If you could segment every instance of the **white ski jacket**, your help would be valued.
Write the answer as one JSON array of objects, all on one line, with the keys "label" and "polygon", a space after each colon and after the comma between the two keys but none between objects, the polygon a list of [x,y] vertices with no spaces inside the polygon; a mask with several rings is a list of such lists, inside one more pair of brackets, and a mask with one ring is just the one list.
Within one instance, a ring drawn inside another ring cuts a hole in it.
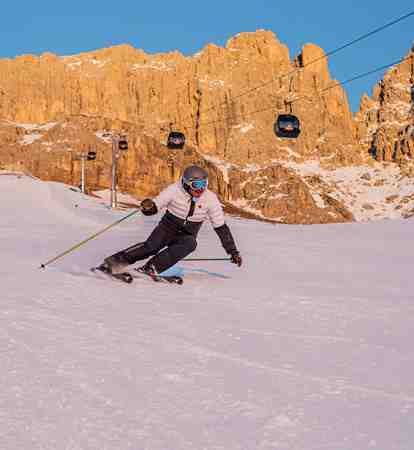
[{"label": "white ski jacket", "polygon": [[225,222],[222,206],[216,194],[207,189],[199,198],[193,198],[195,202],[195,208],[192,216],[188,218],[191,202],[191,196],[185,191],[180,182],[177,182],[164,189],[158,196],[153,199],[159,211],[164,208],[175,216],[181,219],[186,219],[190,222],[202,222],[208,218],[214,228],[222,227]]}]

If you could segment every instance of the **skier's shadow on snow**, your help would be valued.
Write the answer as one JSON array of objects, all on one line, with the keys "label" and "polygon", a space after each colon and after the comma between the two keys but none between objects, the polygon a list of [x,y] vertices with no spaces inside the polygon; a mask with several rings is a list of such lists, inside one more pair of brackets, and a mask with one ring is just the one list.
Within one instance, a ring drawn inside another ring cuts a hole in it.
[{"label": "skier's shadow on snow", "polygon": [[186,274],[190,275],[191,274],[204,274],[209,276],[212,277],[224,279],[231,279],[231,277],[220,273],[214,272],[204,269],[192,269],[180,267],[175,267],[166,271],[163,275],[185,276]]}]

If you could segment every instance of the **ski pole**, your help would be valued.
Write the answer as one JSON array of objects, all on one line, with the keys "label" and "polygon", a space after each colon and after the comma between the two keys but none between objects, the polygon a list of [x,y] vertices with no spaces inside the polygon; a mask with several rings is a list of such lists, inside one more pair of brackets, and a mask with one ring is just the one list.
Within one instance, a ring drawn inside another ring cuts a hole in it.
[{"label": "ski pole", "polygon": [[63,252],[53,258],[42,264],[39,268],[44,268],[48,265],[57,260],[77,249],[89,241],[93,239],[107,231],[133,215],[141,211],[141,209],[137,209],[122,218],[111,224],[94,234]]},{"label": "ski pole", "polygon": [[231,261],[231,258],[189,258],[187,259],[183,259],[182,261],[192,262],[201,261]]}]

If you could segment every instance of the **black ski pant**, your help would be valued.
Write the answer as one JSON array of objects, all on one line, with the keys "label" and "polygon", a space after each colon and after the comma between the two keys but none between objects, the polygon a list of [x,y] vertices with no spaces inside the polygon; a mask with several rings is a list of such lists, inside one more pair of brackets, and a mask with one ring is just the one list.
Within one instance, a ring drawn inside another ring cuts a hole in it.
[{"label": "black ski pant", "polygon": [[152,257],[147,263],[153,265],[157,272],[161,273],[166,270],[191,253],[196,249],[197,243],[195,236],[184,231],[171,228],[161,221],[144,243],[140,243],[130,247],[116,254],[126,261],[130,264]]}]

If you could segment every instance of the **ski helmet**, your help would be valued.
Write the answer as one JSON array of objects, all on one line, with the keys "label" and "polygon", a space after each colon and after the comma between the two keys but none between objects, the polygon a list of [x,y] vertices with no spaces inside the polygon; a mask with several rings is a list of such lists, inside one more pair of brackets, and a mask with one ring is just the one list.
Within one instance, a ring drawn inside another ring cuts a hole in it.
[{"label": "ski helmet", "polygon": [[187,167],[184,171],[181,180],[182,185],[185,190],[191,195],[195,197],[199,197],[207,189],[208,181],[208,173],[202,168],[196,165],[192,165]]}]

